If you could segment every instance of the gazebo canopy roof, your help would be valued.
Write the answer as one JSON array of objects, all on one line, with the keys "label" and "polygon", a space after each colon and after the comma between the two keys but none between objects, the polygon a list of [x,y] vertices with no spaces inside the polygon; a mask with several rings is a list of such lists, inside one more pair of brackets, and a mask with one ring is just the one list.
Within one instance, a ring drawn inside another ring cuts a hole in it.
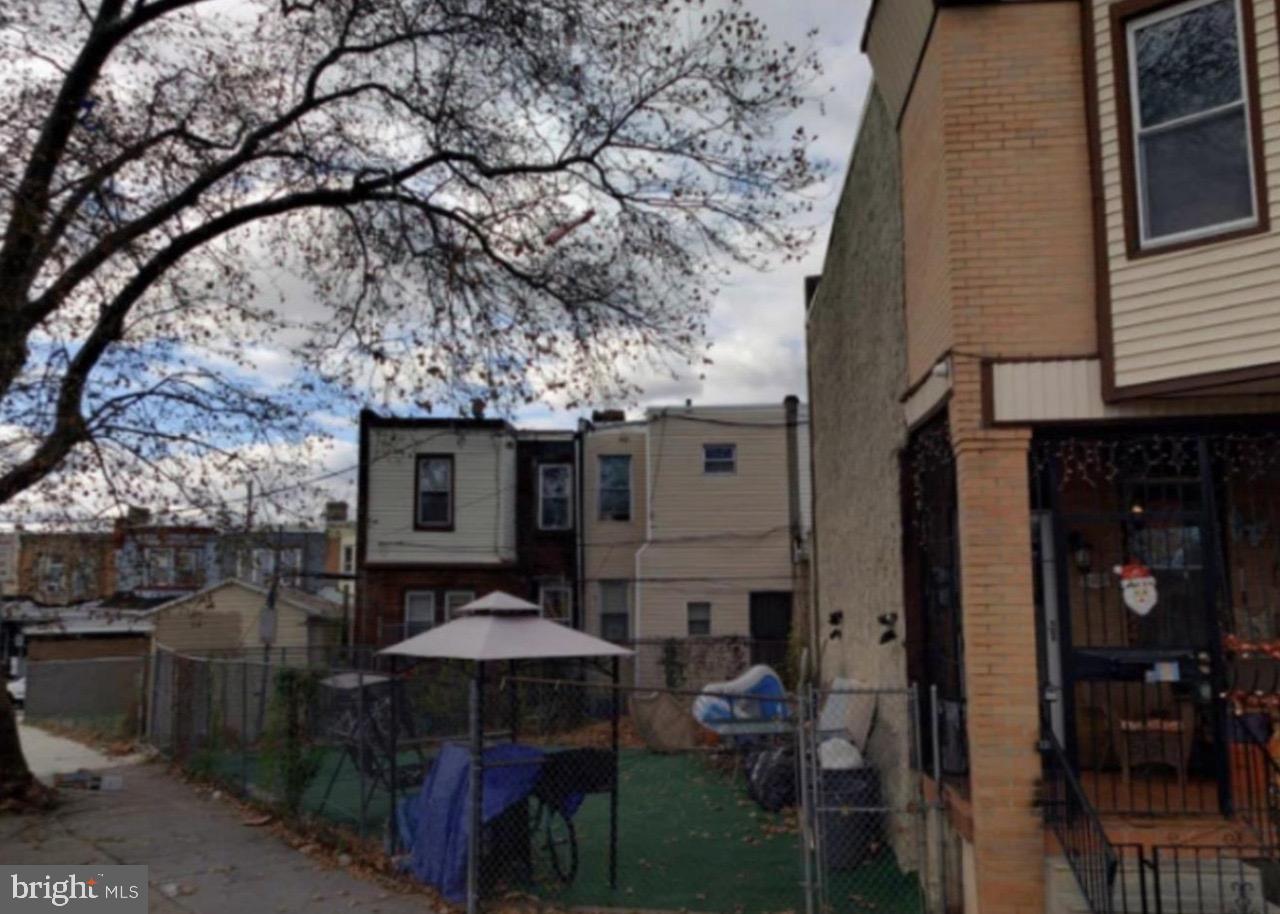
[{"label": "gazebo canopy roof", "polygon": [[379,653],[423,658],[483,661],[588,657],[629,657],[633,651],[541,617],[538,606],[497,590],[456,610],[458,618],[386,648]]}]

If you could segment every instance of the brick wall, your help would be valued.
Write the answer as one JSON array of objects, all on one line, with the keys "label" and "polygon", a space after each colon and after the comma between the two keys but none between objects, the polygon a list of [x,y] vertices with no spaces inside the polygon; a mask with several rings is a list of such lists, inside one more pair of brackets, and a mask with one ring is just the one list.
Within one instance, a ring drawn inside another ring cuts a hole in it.
[{"label": "brick wall", "polygon": [[355,644],[383,646],[400,639],[401,626],[404,621],[405,594],[410,591],[429,590],[435,592],[437,611],[442,611],[445,592],[452,590],[469,590],[479,597],[497,589],[531,601],[537,598],[535,582],[520,570],[511,566],[483,567],[424,567],[402,569],[367,568],[361,577],[355,631]]},{"label": "brick wall", "polygon": [[[116,589],[113,539],[109,533],[24,533],[20,538],[17,592],[47,605],[62,605],[107,597]],[[63,570],[59,579],[45,574],[46,568],[59,566]],[[52,567],[45,563],[53,559]]]},{"label": "brick wall", "polygon": [[1092,214],[1078,7],[1069,3],[979,5],[941,9],[901,126],[908,347],[907,384],[918,380],[946,350],[989,356],[1089,355],[1097,352],[1094,288]]}]

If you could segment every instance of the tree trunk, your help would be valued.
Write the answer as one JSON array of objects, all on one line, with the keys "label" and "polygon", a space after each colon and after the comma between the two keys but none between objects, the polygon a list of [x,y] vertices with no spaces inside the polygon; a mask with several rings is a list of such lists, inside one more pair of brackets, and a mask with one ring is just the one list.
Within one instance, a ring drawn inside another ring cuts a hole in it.
[{"label": "tree trunk", "polygon": [[0,810],[39,807],[47,804],[49,793],[33,777],[23,754],[19,738],[16,716],[6,689],[0,688]]}]

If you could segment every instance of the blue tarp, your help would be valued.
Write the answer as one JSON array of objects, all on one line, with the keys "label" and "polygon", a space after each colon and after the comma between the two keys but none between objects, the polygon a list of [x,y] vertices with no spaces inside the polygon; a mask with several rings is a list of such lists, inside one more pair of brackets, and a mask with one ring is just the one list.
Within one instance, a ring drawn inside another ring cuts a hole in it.
[{"label": "blue tarp", "polygon": [[[462,745],[445,744],[426,777],[419,795],[402,802],[398,817],[402,840],[411,851],[409,869],[418,880],[437,888],[449,902],[459,902],[465,899],[468,843],[470,823],[467,813],[470,771],[470,750]],[[530,794],[538,780],[544,753],[534,747],[503,743],[486,749],[483,755],[484,765],[482,820],[487,824]]]}]

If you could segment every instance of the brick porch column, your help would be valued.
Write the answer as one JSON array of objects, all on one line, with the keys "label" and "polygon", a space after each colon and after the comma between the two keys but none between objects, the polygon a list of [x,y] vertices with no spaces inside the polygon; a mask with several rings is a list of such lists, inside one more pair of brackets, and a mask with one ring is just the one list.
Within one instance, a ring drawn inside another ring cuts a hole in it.
[{"label": "brick porch column", "polygon": [[[975,891],[980,913],[1012,912],[1038,914],[1044,910],[1044,843],[1042,827],[1034,802],[1041,769],[1038,751],[1038,685],[1028,471],[1029,431],[982,429],[965,403],[952,413],[952,437],[956,461],[970,776],[973,816]],[[957,399],[964,401],[963,392],[972,366],[957,371]]]}]

